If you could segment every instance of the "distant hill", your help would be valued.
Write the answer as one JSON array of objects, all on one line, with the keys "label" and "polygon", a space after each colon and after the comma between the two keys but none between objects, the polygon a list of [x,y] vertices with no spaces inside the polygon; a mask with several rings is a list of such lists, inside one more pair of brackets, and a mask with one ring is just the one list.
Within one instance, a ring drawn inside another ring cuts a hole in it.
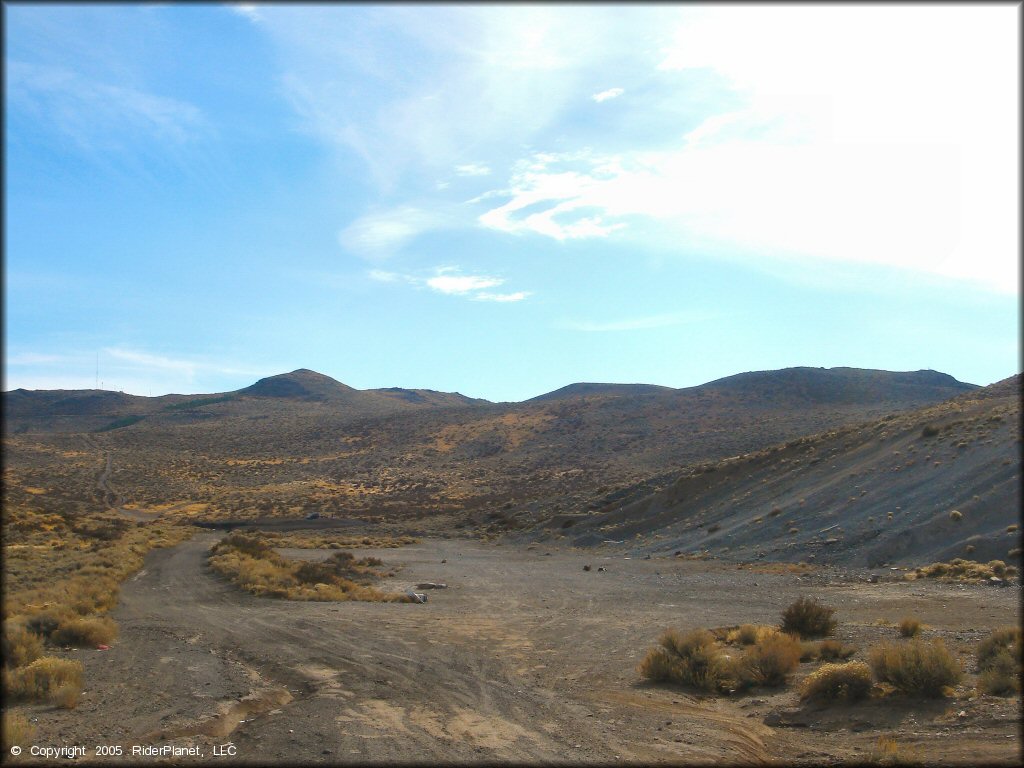
[{"label": "distant hill", "polygon": [[666,394],[677,391],[673,388],[655,385],[639,384],[576,383],[530,399],[526,402],[542,402],[582,397],[634,397],[650,395]]},{"label": "distant hill", "polygon": [[805,398],[813,401],[844,403],[919,400],[939,400],[976,389],[976,385],[960,382],[947,374],[929,370],[910,372],[894,372],[843,367],[827,368],[796,367],[782,370],[743,373],[702,384],[698,389],[746,394],[761,399],[780,397],[787,399]]},{"label": "distant hill", "polygon": [[237,391],[237,396],[287,398],[324,401],[329,400],[349,400],[358,391],[330,377],[307,369],[299,369],[291,372],[263,378],[252,385]]},{"label": "distant hill", "polygon": [[[548,529],[572,520],[567,535],[577,545],[593,545],[605,540],[625,540],[642,552],[707,552],[718,557],[879,565],[885,563],[918,563],[961,557],[980,560],[1008,559],[1010,550],[1020,546],[1019,536],[1006,529],[1017,522],[1021,503],[1020,375],[984,388],[977,388],[940,404],[889,415],[881,419],[827,431],[726,460],[696,464],[677,474],[660,477],[594,502],[591,515],[555,520]],[[958,521],[949,516],[954,508],[962,514]],[[925,376],[939,385],[946,383],[937,376]]]},{"label": "distant hill", "polygon": [[977,389],[935,372],[898,373],[844,368],[827,369],[800,368],[746,374],[683,389],[634,384],[575,384],[522,403],[494,403],[426,389],[391,388],[359,390],[305,368],[266,378],[234,392],[149,398],[98,391],[4,393],[5,459],[26,486],[44,490],[31,500],[37,506],[56,498],[55,477],[91,493],[108,452],[113,462],[109,482],[130,502],[144,505],[186,505],[205,517],[292,516],[315,510],[327,515],[419,520],[440,530],[485,530],[497,532],[528,527],[553,514],[585,514],[590,506],[622,505],[655,490],[688,466],[754,453],[770,446],[972,394]]}]

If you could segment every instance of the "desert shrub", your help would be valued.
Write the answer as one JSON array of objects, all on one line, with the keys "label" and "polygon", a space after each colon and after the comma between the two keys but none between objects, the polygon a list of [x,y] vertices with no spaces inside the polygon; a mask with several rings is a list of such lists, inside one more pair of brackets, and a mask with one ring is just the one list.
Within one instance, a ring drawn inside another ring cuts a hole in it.
[{"label": "desert shrub", "polygon": [[867,663],[859,661],[825,664],[805,678],[801,688],[801,700],[832,700],[855,701],[862,699],[868,694],[873,684],[871,670]]},{"label": "desert shrub", "polygon": [[844,645],[841,641],[834,639],[826,639],[821,641],[818,650],[818,657],[823,661],[831,661],[850,658],[856,651],[855,648]]},{"label": "desert shrub", "polygon": [[1003,650],[990,659],[978,679],[978,687],[981,692],[991,695],[1002,696],[1010,696],[1020,692],[1021,688],[1021,667],[1019,661],[1015,659],[1008,650]]},{"label": "desert shrub", "polygon": [[775,687],[784,685],[789,674],[796,669],[799,664],[802,651],[800,641],[791,635],[779,633],[767,637],[760,642],[749,647],[738,662],[736,671],[740,681],[747,684]]},{"label": "desert shrub", "polygon": [[915,578],[927,577],[961,581],[977,581],[986,580],[994,576],[1001,578],[1006,578],[1017,575],[1017,567],[1007,566],[1002,560],[994,560],[987,563],[982,563],[961,558],[955,558],[948,563],[937,562],[925,567],[915,569]]},{"label": "desert shrub", "polygon": [[962,670],[959,663],[949,652],[939,638],[927,644],[916,639],[906,643],[886,643],[871,651],[869,658],[870,666],[879,681],[889,683],[904,694],[937,697],[943,696],[945,688],[955,685],[962,679]]},{"label": "desert shrub", "polygon": [[48,698],[55,705],[64,709],[74,709],[78,705],[82,690],[81,685],[73,683],[65,683],[52,691]]},{"label": "desert shrub", "polygon": [[73,616],[70,610],[66,607],[62,606],[61,608],[44,610],[30,616],[26,620],[26,626],[29,631],[43,638],[49,637],[57,628],[63,622],[69,621]]},{"label": "desert shrub", "polygon": [[1012,626],[1006,626],[993,631],[988,638],[984,639],[977,647],[976,653],[980,670],[986,669],[993,660],[1004,652],[1019,663],[1024,662],[1024,647],[1022,647],[1022,632],[1020,627]]},{"label": "desert shrub", "polygon": [[710,534],[717,532],[721,529],[721,525],[716,523],[717,524],[713,524],[707,528],[707,533]]},{"label": "desert shrub", "polygon": [[114,621],[106,617],[78,617],[61,622],[51,634],[51,639],[56,645],[69,646],[81,645],[94,647],[103,644],[109,644],[117,637],[118,629]]},{"label": "desert shrub", "polygon": [[758,642],[768,635],[778,632],[776,628],[761,625],[745,624],[729,632],[727,636],[727,641],[731,643],[738,643],[745,646],[752,645]]},{"label": "desert shrub", "polygon": [[801,641],[801,651],[800,662],[806,662],[814,660],[818,658],[820,653],[821,643],[820,641]]},{"label": "desert shrub", "polygon": [[927,425],[922,429],[921,436],[925,438],[933,437],[938,435],[940,431],[939,428],[933,425]]},{"label": "desert shrub", "polygon": [[899,626],[900,635],[905,638],[915,637],[921,632],[921,622],[915,617],[908,616],[902,619]]},{"label": "desert shrub", "polygon": [[831,634],[834,630],[837,623],[833,616],[835,609],[824,605],[813,598],[801,597],[785,609],[782,614],[782,631],[791,634],[795,634],[802,638],[823,637]]},{"label": "desert shrub", "polygon": [[24,700],[37,701],[49,698],[51,694],[63,686],[70,685],[81,688],[83,668],[80,662],[51,657],[40,657],[24,667],[4,672],[4,692],[14,700]]},{"label": "desert shrub", "polygon": [[918,749],[912,746],[899,744],[894,736],[880,736],[870,755],[870,762],[874,764],[887,765],[918,765],[922,762]]},{"label": "desert shrub", "polygon": [[955,522],[959,522],[963,518],[963,514],[957,510],[952,510],[949,514],[949,519]]},{"label": "desert shrub", "polygon": [[2,720],[2,741],[4,753],[9,752],[10,748],[17,745],[26,746],[31,743],[36,728],[21,714],[12,712],[4,712]]},{"label": "desert shrub", "polygon": [[4,665],[12,667],[21,667],[30,663],[43,654],[43,642],[38,634],[30,631],[21,623],[6,621],[3,626],[2,645],[2,655]]},{"label": "desert shrub", "polygon": [[712,634],[705,629],[696,629],[684,634],[669,628],[659,640],[659,646],[649,651],[637,669],[642,676],[656,682],[670,682],[707,691],[723,690],[732,683],[731,665],[718,647]]}]

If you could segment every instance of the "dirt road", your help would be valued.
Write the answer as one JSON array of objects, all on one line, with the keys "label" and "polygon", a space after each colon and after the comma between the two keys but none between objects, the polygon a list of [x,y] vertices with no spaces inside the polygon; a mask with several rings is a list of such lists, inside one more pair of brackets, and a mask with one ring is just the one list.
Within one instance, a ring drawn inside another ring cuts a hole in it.
[{"label": "dirt road", "polygon": [[[236,753],[216,760],[285,763],[505,762],[694,763],[823,762],[866,759],[880,735],[894,735],[918,756],[1014,763],[1019,754],[1018,705],[1012,700],[958,698],[935,704],[897,702],[822,713],[799,708],[794,687],[731,698],[702,698],[640,682],[634,668],[663,629],[776,622],[783,607],[800,595],[813,594],[839,608],[840,638],[863,649],[896,635],[894,627],[877,625],[913,613],[963,655],[992,627],[1019,622],[1019,590],[916,582],[872,584],[830,573],[808,577],[739,570],[734,565],[665,559],[635,560],[620,555],[437,539],[396,550],[359,550],[399,568],[396,579],[384,586],[399,590],[421,581],[448,583],[424,604],[293,603],[247,596],[206,569],[206,551],[219,535],[205,532],[177,548],[152,552],[141,572],[125,586],[116,614],[122,637],[110,651],[74,651],[86,666],[87,689],[77,711],[39,710],[37,742],[85,744],[119,744],[130,754],[131,745],[198,745],[206,757],[180,762],[210,762],[215,746],[231,743]],[[798,728],[770,727],[763,719],[779,711]]]}]

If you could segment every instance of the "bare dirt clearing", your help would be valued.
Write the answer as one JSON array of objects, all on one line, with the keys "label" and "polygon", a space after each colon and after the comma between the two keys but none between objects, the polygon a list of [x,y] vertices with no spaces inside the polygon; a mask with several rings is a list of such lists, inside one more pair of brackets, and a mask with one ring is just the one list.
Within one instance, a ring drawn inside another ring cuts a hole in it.
[{"label": "bare dirt clearing", "polygon": [[[890,699],[823,711],[799,705],[795,686],[731,697],[701,697],[640,682],[635,666],[663,629],[777,622],[782,608],[806,593],[838,607],[838,638],[861,649],[856,658],[883,639],[896,639],[899,619],[911,613],[923,620],[925,637],[940,636],[973,673],[973,647],[993,627],[1020,623],[1019,589],[916,582],[865,583],[862,573],[819,570],[810,576],[739,569],[735,564],[667,559],[627,559],[620,553],[486,544],[465,540],[432,539],[401,549],[360,549],[399,571],[381,587],[402,590],[419,582],[444,582],[449,588],[430,592],[428,604],[287,602],[253,597],[213,576],[205,565],[206,552],[219,535],[204,532],[179,547],[150,553],[144,569],[125,585],[115,616],[122,638],[108,651],[80,650],[70,654],[85,664],[87,687],[75,712],[30,705],[24,712],[38,719],[35,743],[52,744],[95,744],[200,746],[208,762],[215,745],[233,742],[236,761],[260,763],[545,762],[729,763],[770,761],[815,763],[870,759],[880,736],[891,736],[917,760],[1016,764],[1020,754],[1019,699],[972,698],[973,674],[951,699],[929,702]],[[814,667],[803,663],[796,680]]]}]

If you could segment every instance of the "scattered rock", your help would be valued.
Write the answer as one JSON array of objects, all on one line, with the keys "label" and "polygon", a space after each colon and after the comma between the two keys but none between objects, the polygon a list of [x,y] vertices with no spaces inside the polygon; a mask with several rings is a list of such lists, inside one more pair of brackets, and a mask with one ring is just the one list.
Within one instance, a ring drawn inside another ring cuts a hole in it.
[{"label": "scattered rock", "polygon": [[591,570],[591,566],[588,564],[587,564],[583,566],[583,570],[585,571],[589,571]]},{"label": "scattered rock", "polygon": [[448,585],[444,583],[424,582],[416,585],[416,589],[422,590],[435,589],[446,589]]},{"label": "scattered rock", "polygon": [[441,562],[441,564],[445,564],[447,563],[447,559],[442,559]]},{"label": "scattered rock", "polygon": [[607,569],[604,567],[598,567],[598,572],[605,572]]},{"label": "scattered rock", "polygon": [[878,583],[879,579],[878,575],[876,574],[872,574],[868,577],[867,581],[873,584]]},{"label": "scattered rock", "polygon": [[407,595],[412,598],[414,602],[419,603],[426,603],[428,599],[426,594],[420,593],[415,592],[410,590]]},{"label": "scattered rock", "polygon": [[775,710],[769,713],[763,720],[763,724],[773,727],[806,727],[810,724],[803,718],[803,713],[798,709],[791,709],[789,710]]}]

